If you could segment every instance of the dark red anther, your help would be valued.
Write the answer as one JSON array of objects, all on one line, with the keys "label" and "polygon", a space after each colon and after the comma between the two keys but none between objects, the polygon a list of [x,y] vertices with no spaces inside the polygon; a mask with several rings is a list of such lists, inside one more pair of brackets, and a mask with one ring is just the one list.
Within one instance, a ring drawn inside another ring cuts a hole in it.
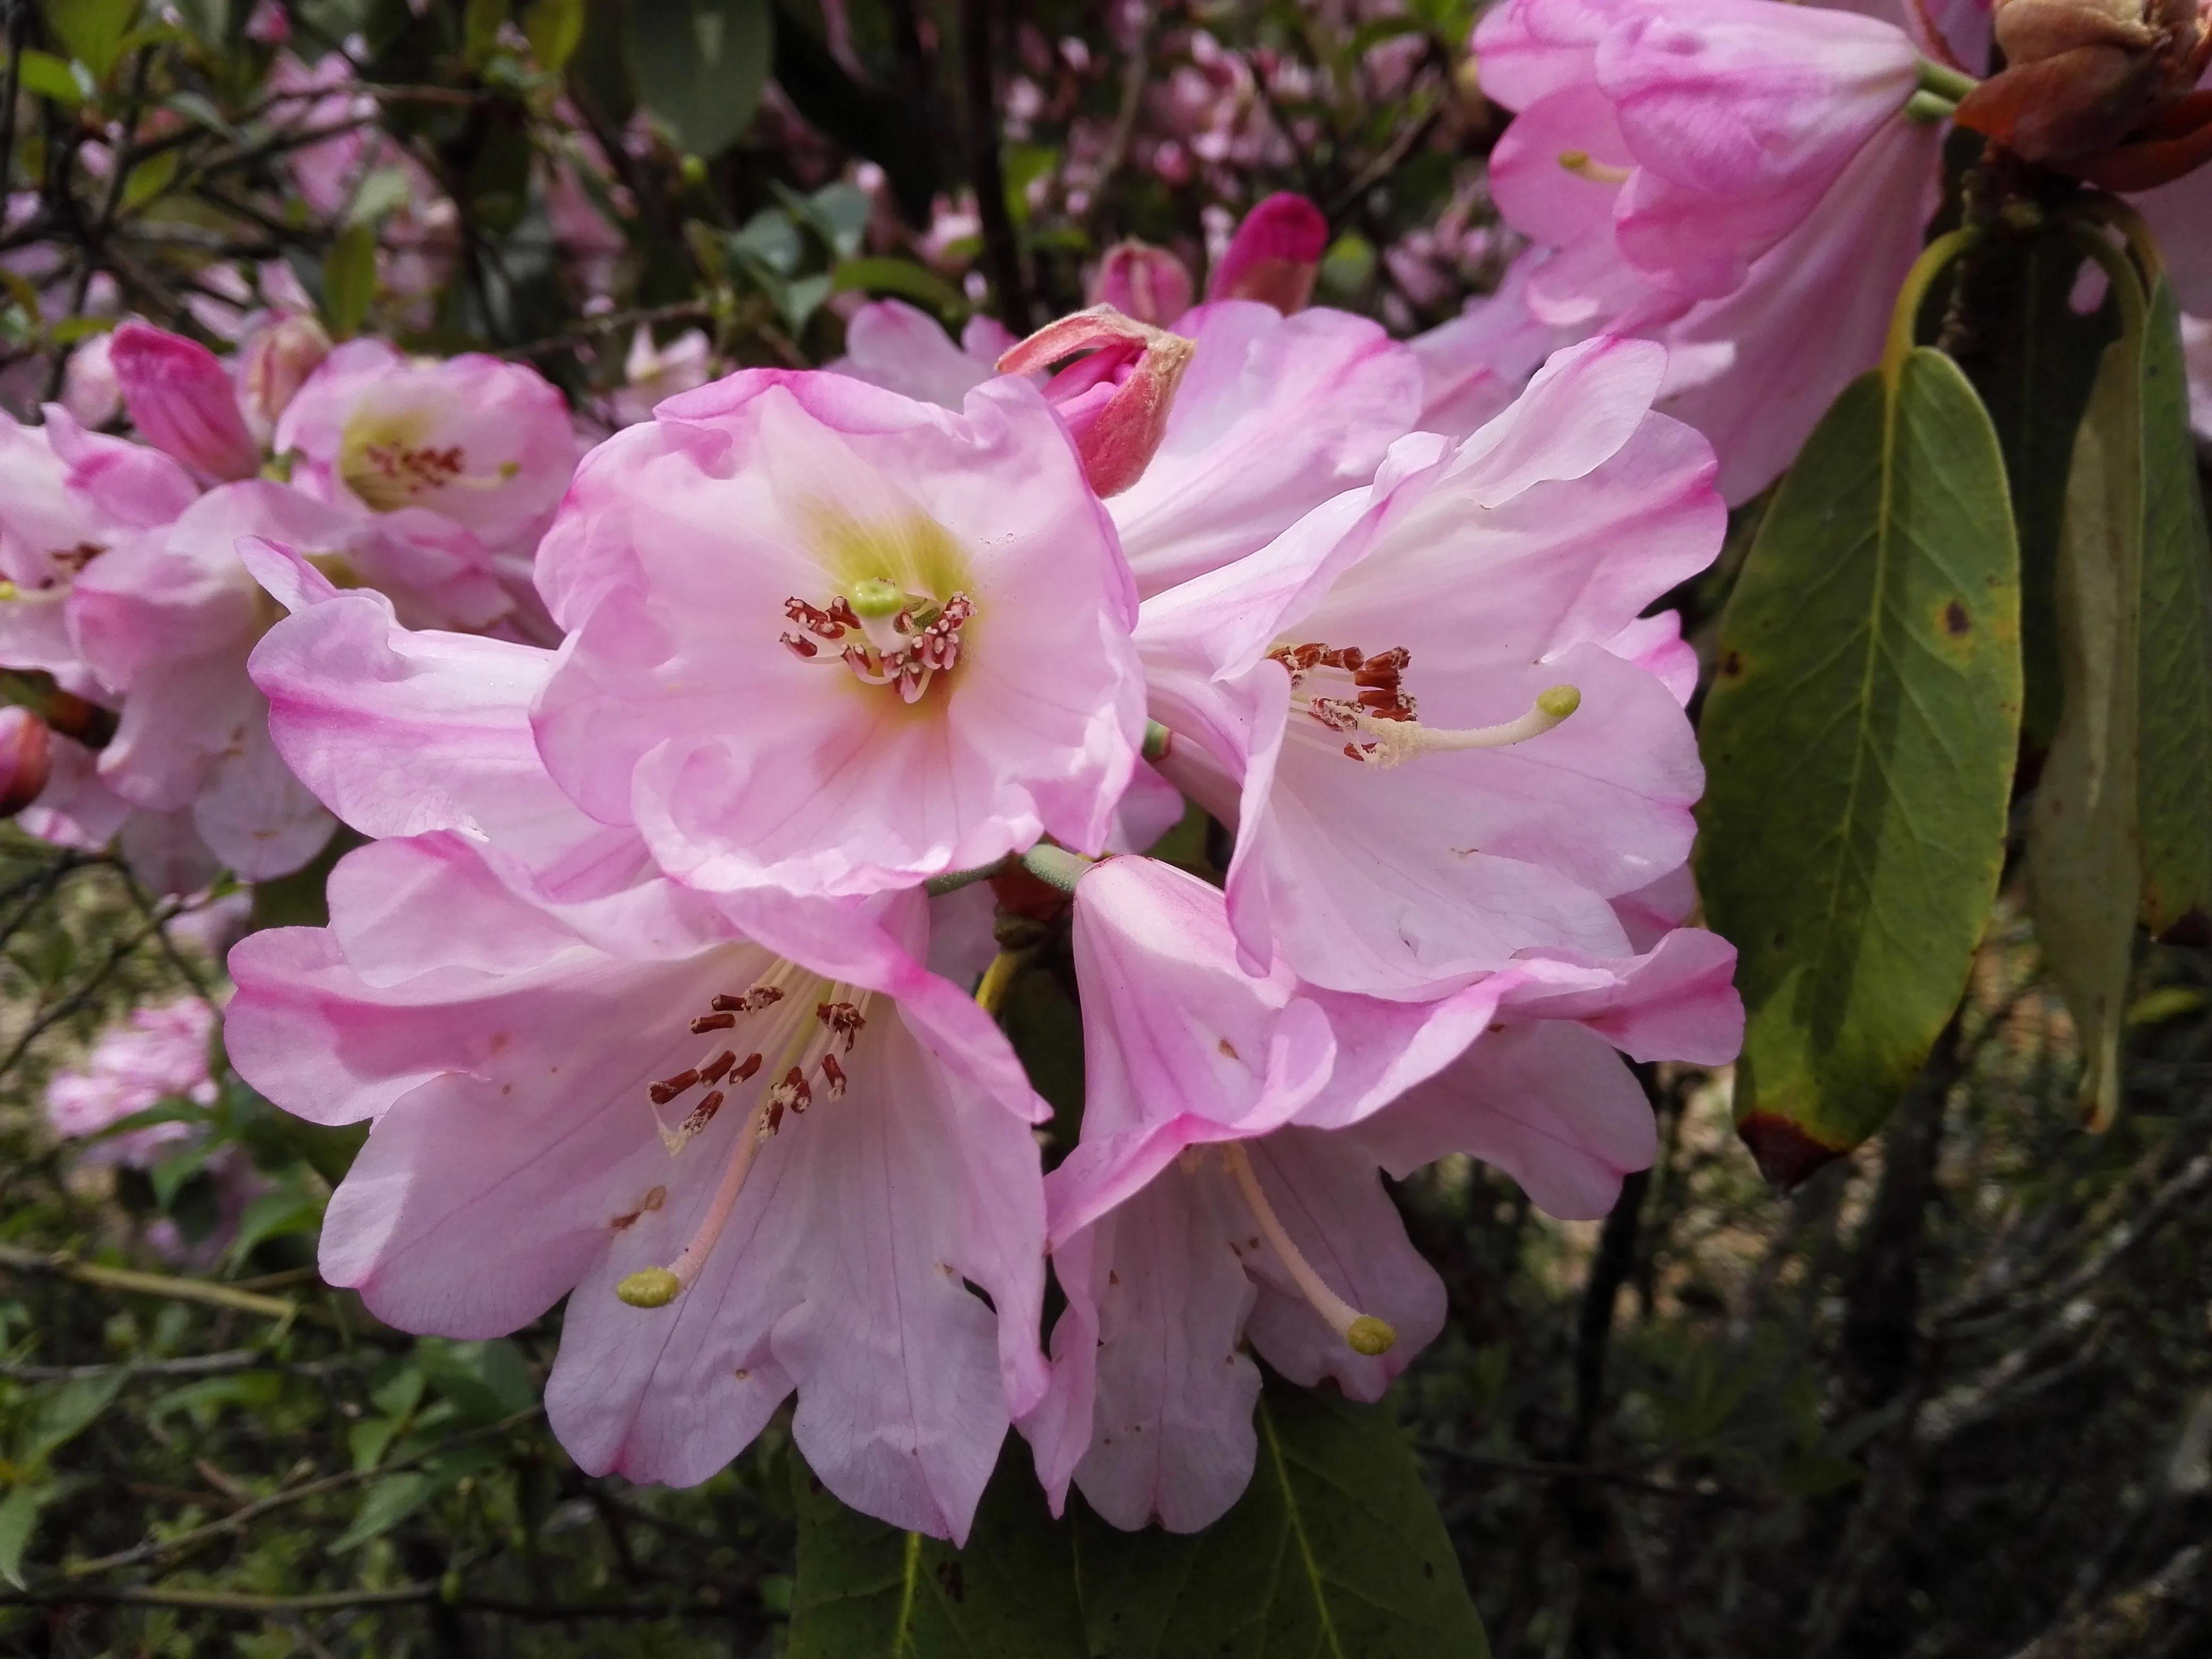
[{"label": "dark red anther", "polygon": [[795,634],[786,632],[781,635],[781,642],[792,651],[793,654],[803,659],[810,659],[818,655],[818,647],[811,641]]},{"label": "dark red anther", "polygon": [[734,1051],[726,1050],[701,1072],[701,1081],[711,1085],[717,1083],[735,1062],[737,1057]]},{"label": "dark red anther", "polygon": [[681,1127],[680,1132],[687,1136],[697,1133],[709,1124],[724,1103],[726,1097],[723,1091],[717,1090],[707,1094],[688,1116]]},{"label": "dark red anther", "polygon": [[732,1074],[732,1081],[736,1084],[748,1081],[758,1073],[763,1064],[763,1057],[760,1053],[754,1053],[746,1056]]},{"label": "dark red anther", "polygon": [[735,1013],[721,1012],[695,1018],[690,1023],[690,1030],[696,1036],[714,1030],[731,1029],[736,1023]]},{"label": "dark red anther", "polygon": [[846,1091],[848,1078],[834,1056],[826,1054],[821,1058],[820,1066],[831,1098],[841,1097]]},{"label": "dark red anther", "polygon": [[665,1104],[698,1082],[701,1075],[696,1068],[688,1068],[683,1072],[650,1085],[649,1097],[655,1105]]}]

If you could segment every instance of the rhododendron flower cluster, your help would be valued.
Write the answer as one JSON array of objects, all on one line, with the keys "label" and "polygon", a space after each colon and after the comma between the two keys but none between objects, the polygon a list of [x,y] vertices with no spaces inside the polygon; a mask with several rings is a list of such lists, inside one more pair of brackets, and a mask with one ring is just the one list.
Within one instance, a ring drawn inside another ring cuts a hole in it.
[{"label": "rhododendron flower cluster", "polygon": [[[1264,208],[1221,293],[1187,309],[1171,271],[1124,258],[1101,281],[1146,295],[1153,320],[1097,305],[1018,343],[971,331],[968,350],[893,303],[856,313],[842,373],[750,369],[667,398],[583,459],[533,561],[550,642],[481,632],[273,527],[240,538],[234,555],[287,615],[253,643],[248,669],[290,775],[370,843],[338,864],[327,927],[258,933],[231,954],[230,1057],[274,1102],[319,1121],[372,1126],[325,1224],[323,1273],[405,1328],[478,1339],[514,1329],[568,1297],[550,1419],[585,1468],[687,1483],[720,1468],[793,1394],[799,1449],[840,1498],[902,1527],[963,1539],[1010,1425],[1030,1437],[1055,1504],[1074,1480],[1119,1524],[1205,1525],[1250,1476],[1255,1348],[1288,1376],[1372,1398],[1439,1328],[1443,1291],[1409,1248],[1377,1181],[1458,1151],[1493,1158],[1560,1214],[1596,1214],[1654,1147],[1650,1107],[1615,1054],[1724,1061],[1740,1023],[1723,943],[1679,924],[1698,767],[1681,705],[1693,665],[1654,599],[1715,556],[1724,521],[1707,445],[1652,407],[1664,353],[1641,341],[1577,346],[1472,436],[1422,433],[1422,361],[1364,319],[1304,304],[1320,251],[1310,206]],[[477,536],[524,526],[526,503],[465,494],[519,446],[414,488],[369,447],[469,445],[465,403],[417,380],[343,348],[286,410],[295,489],[325,508],[440,509]],[[1017,878],[1070,890],[1091,1084],[1079,1143],[1040,1155],[1046,1109],[989,1012],[1018,959],[975,949],[976,883]],[[1224,887],[1144,856],[1189,798],[1235,835]],[[1068,1298],[1045,1358],[1048,1264]]]}]

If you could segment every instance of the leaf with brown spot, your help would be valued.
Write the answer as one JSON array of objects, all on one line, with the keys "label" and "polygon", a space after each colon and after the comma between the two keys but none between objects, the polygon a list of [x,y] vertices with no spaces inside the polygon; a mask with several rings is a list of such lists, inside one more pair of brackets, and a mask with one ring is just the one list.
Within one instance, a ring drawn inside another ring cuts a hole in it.
[{"label": "leaf with brown spot", "polygon": [[1704,710],[1699,743],[1709,771],[1696,870],[1712,924],[1736,945],[1748,1026],[1735,1088],[1738,1127],[1769,1177],[1790,1184],[1870,1136],[1887,1118],[1962,994],[2000,874],[2021,708],[2019,560],[1997,436],[1975,392],[1948,356],[1923,347],[1902,358],[1893,386],[1877,371],[1849,386],[1815,430],[1771,504],[1721,623],[1723,659],[1737,655],[1742,672],[1716,683]]}]

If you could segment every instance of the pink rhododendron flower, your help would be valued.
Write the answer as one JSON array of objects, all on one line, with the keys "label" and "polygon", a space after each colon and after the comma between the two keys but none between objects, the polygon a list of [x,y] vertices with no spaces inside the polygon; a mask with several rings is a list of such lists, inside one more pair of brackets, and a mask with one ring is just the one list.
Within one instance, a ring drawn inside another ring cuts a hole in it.
[{"label": "pink rhododendron flower", "polygon": [[538,586],[570,638],[535,705],[534,730],[553,779],[601,823],[636,825],[665,871],[697,886],[856,895],[988,863],[1048,834],[1079,849],[1099,849],[1134,763],[1144,721],[1127,574],[1066,434],[1033,386],[1004,377],[978,388],[957,415],[830,374],[748,371],[660,404],[653,422],[622,431],[587,458],[538,556]]},{"label": "pink rhododendron flower", "polygon": [[566,404],[558,391],[530,368],[474,353],[441,361],[408,358],[382,341],[362,338],[336,349],[292,398],[276,426],[275,447],[295,454],[293,485],[319,500],[380,518],[387,537],[450,544],[458,529],[487,555],[526,555],[545,526],[573,472],[576,455]]},{"label": "pink rhododendron flower", "polygon": [[260,449],[243,418],[230,374],[211,351],[196,342],[136,321],[125,321],[111,337],[110,360],[132,423],[147,442],[178,460],[203,481],[217,483],[252,477],[260,467]]},{"label": "pink rhododendron flower", "polygon": [[322,1122],[373,1121],[368,1139],[331,1203],[322,1237],[322,1272],[403,1328],[472,1338],[512,1331],[570,1297],[547,1405],[555,1431],[586,1470],[684,1485],[707,1479],[740,1451],[795,1389],[794,1437],[814,1471],[845,1502],[899,1526],[963,1540],[1012,1415],[1032,1407],[1046,1380],[1036,1337],[1042,1286],[1043,1198],[1030,1124],[1045,1114],[1002,1036],[966,995],[917,965],[926,925],[919,893],[865,908],[777,901],[737,929],[698,896],[653,880],[585,907],[544,908],[520,898],[458,837],[384,842],[349,854],[331,878],[330,927],[264,931],[234,949],[227,1042],[240,1073],[283,1107]]},{"label": "pink rhododendron flower", "polygon": [[1525,292],[1529,274],[1550,256],[1550,249],[1529,248],[1515,260],[1495,292],[1468,300],[1462,315],[1407,342],[1422,369],[1425,400],[1416,423],[1419,430],[1467,437],[1511,404],[1536,368],[1556,349],[1571,343],[1566,331],[1534,316],[1528,308]]},{"label": "pink rhododendron flower", "polygon": [[1082,1146],[1048,1178],[1053,1249],[1068,1305],[1054,1333],[1052,1388],[1024,1425],[1056,1511],[1071,1478],[1115,1525],[1196,1531],[1227,1511],[1249,1480],[1255,1450],[1250,1413],[1261,1382],[1244,1342],[1297,1383],[1333,1381],[1351,1398],[1374,1400],[1443,1323],[1445,1289],[1409,1243],[1377,1170],[1400,1177],[1448,1152],[1468,1152],[1504,1167],[1543,1208],[1568,1218],[1603,1215],[1626,1172],[1649,1165],[1657,1144],[1645,1095],[1615,1052],[1724,1062],[1741,1042],[1741,1009],[1729,982],[1735,952],[1715,935],[1677,932],[1645,957],[1618,961],[1528,957],[1437,1003],[1403,1005],[1311,991],[1277,961],[1263,974],[1246,971],[1218,891],[1164,864],[1116,859],[1084,875],[1076,888],[1073,951],[1083,994],[1086,1087]]},{"label": "pink rhododendron flower", "polygon": [[908,397],[949,409],[959,409],[969,393],[994,375],[999,357],[1017,343],[1014,336],[994,319],[979,314],[969,320],[957,345],[928,315],[901,301],[871,301],[854,312],[847,327],[847,356],[829,365],[831,370]]},{"label": "pink rhododendron flower", "polygon": [[257,443],[265,447],[273,438],[276,422],[302,386],[330,355],[333,343],[312,315],[279,311],[260,314],[241,334],[236,365],[239,404]]},{"label": "pink rhododendron flower", "polygon": [[1772,480],[1831,400],[1879,354],[1881,326],[1934,203],[1942,131],[1905,115],[1917,83],[1914,41],[1890,21],[1773,0],[1698,0],[1672,7],[1648,0],[1510,0],[1485,15],[1475,38],[1486,91],[1521,112],[1492,157],[1491,185],[1507,222],[1553,253],[1527,277],[1527,305],[1535,319],[1567,327],[1655,334],[1680,353],[1668,387],[1685,395],[1672,409],[1707,431],[1722,453],[1723,494],[1741,501]]},{"label": "pink rhododendron flower", "polygon": [[1151,596],[1255,551],[1312,507],[1370,479],[1389,444],[1413,427],[1422,404],[1422,371],[1413,355],[1368,319],[1324,308],[1286,317],[1257,301],[1224,301],[1206,304],[1176,325],[1195,344],[1157,451],[1141,478],[1108,504],[1141,593]]},{"label": "pink rhododendron flower", "polygon": [[609,399],[614,425],[620,427],[650,419],[653,407],[664,398],[704,385],[714,376],[711,345],[703,331],[695,329],[684,331],[664,347],[655,346],[650,328],[641,325],[635,331],[624,362],[626,384]]},{"label": "pink rhododendron flower", "polygon": [[1260,553],[1146,601],[1139,630],[1155,716],[1175,733],[1162,769],[1238,833],[1227,887],[1231,915],[1255,961],[1280,953],[1302,978],[1333,988],[1401,996],[1430,995],[1535,946],[1620,957],[1628,945],[1609,900],[1644,887],[1684,862],[1702,779],[1690,727],[1669,685],[1629,659],[1663,647],[1638,619],[1650,602],[1716,556],[1725,525],[1709,446],[1688,428],[1650,412],[1665,354],[1649,342],[1600,340],[1556,355],[1514,405],[1460,445],[1424,434],[1401,441],[1372,484],[1324,504]]},{"label": "pink rhododendron flower", "polygon": [[[85,1139],[173,1097],[210,1106],[217,1096],[210,1069],[210,1048],[216,1015],[203,999],[189,996],[139,1007],[95,1040],[82,1065],[57,1072],[46,1088],[45,1106],[48,1122],[58,1134],[70,1139]],[[146,1167],[193,1136],[193,1125],[176,1121],[149,1126],[103,1139],[87,1152],[91,1161]]]}]

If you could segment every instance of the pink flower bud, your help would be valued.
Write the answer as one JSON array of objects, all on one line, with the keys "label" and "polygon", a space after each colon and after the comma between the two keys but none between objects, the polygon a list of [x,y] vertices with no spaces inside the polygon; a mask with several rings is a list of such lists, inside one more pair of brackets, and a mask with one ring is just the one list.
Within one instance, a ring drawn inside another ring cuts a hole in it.
[{"label": "pink flower bud", "polygon": [[264,442],[295,393],[331,352],[333,343],[313,318],[292,313],[277,313],[247,337],[240,347],[237,398],[250,428]]},{"label": "pink flower bud", "polygon": [[1100,304],[1048,324],[1001,356],[996,366],[1001,374],[1029,374],[1079,353],[1089,353],[1048,381],[1044,392],[1070,430],[1092,489],[1102,499],[1118,494],[1136,483],[1160,445],[1177,387],[1195,349],[1194,343]]},{"label": "pink flower bud", "polygon": [[1318,208],[1304,196],[1279,191],[1261,201],[1245,217],[1212,275],[1207,292],[1209,300],[1244,299],[1263,301],[1287,315],[1302,309],[1309,300],[1328,237],[1328,224]]},{"label": "pink flower bud", "polygon": [[260,455],[240,413],[232,384],[221,362],[208,349],[183,337],[136,321],[124,323],[112,336],[111,360],[130,417],[146,441],[183,464],[207,482],[221,482],[252,477],[258,470]]},{"label": "pink flower bud", "polygon": [[1093,282],[1090,297],[1093,304],[1104,304],[1139,321],[1162,326],[1171,325],[1190,308],[1194,288],[1188,270],[1171,252],[1130,239],[1116,245],[1108,251]]},{"label": "pink flower bud", "polygon": [[0,818],[11,817],[35,801],[47,783],[52,759],[48,728],[33,713],[19,706],[0,707]]}]

